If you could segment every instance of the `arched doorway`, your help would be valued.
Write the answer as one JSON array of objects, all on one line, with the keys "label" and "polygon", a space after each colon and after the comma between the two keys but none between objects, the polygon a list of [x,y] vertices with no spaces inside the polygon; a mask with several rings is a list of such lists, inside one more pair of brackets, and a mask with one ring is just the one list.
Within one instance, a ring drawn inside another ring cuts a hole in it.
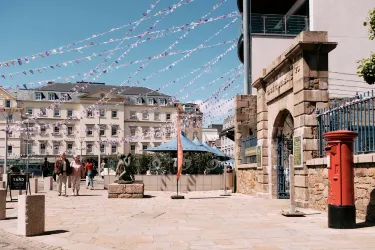
[{"label": "arched doorway", "polygon": [[293,144],[294,124],[294,120],[292,114],[287,110],[282,110],[277,116],[275,121],[274,130],[274,137],[276,144],[276,197],[279,199],[290,199],[289,165],[289,155],[293,153]]}]

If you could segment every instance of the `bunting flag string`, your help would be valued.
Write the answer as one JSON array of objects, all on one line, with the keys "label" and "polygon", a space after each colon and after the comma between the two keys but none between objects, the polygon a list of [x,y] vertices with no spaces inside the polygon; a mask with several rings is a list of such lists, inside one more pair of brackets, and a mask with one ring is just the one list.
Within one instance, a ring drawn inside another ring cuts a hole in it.
[{"label": "bunting flag string", "polygon": [[[147,16],[150,11],[146,11],[143,15],[144,17],[137,21],[128,23],[116,28],[112,28],[108,31],[96,34],[84,39],[62,46],[47,50],[48,51],[41,52],[28,56],[23,56],[19,58],[6,61],[0,63],[0,67],[8,67],[12,66],[21,65],[24,63],[28,63],[32,60],[38,58],[42,58],[47,57],[54,54],[59,54],[64,48],[68,48],[90,40],[98,38],[98,37],[106,35],[112,32],[120,30],[124,28],[132,25],[141,23],[142,21],[150,19],[171,11],[173,7],[169,7],[161,11],[161,10],[151,16]],[[185,0],[185,2],[179,3],[181,7],[181,5],[185,5],[196,0]],[[152,10],[156,4],[151,4],[150,7]]]},{"label": "bunting flag string", "polygon": [[[28,70],[22,72],[18,72],[10,73],[10,75],[17,76],[23,75],[27,75],[27,71],[35,75],[36,72],[41,73],[48,70],[54,70],[63,66],[66,67],[70,65],[79,64],[80,62],[89,61],[94,57],[98,56],[102,56],[102,54],[93,53],[91,56],[85,57],[64,62],[57,64],[54,66],[52,65],[34,69]],[[194,51],[196,49],[192,49],[188,50],[181,51],[181,50],[171,52],[167,54],[158,54],[151,57],[151,56],[141,59],[118,65],[114,69],[118,70],[120,68],[141,63],[148,61],[156,60],[161,58],[168,57],[173,55],[184,54]],[[203,49],[212,48],[223,45],[232,43],[237,42],[237,39],[233,39],[231,40],[225,41],[210,45],[204,46],[198,49],[199,50]],[[44,83],[54,82],[57,81],[53,79],[51,80],[44,80],[36,82],[31,82],[26,84],[33,86],[37,83],[40,87]],[[65,80],[69,80],[69,77],[73,79],[82,75],[82,73],[78,73],[73,75],[62,77],[57,77],[57,80],[65,79]],[[17,84],[14,89],[19,89],[24,85]],[[106,50],[102,53],[108,53],[113,50]],[[9,89],[9,86],[5,86],[4,89]],[[116,49],[120,51],[120,48]]]}]

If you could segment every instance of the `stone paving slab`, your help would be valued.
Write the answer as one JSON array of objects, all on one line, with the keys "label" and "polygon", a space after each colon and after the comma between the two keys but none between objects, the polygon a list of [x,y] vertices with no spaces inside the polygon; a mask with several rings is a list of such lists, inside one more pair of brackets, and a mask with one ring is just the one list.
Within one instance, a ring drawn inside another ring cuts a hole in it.
[{"label": "stone paving slab", "polygon": [[[308,209],[304,210],[308,215],[301,218],[284,218],[280,213],[288,208],[288,200],[267,200],[239,194],[233,194],[229,197],[220,197],[221,191],[194,192],[184,193],[185,200],[173,200],[169,197],[175,193],[161,192],[146,192],[149,198],[139,199],[107,199],[108,192],[104,190],[86,190],[82,182],[81,196],[58,197],[55,191],[46,193],[46,229],[49,235],[38,236],[29,238],[19,238],[18,243],[22,245],[23,240],[29,243],[23,245],[23,249],[43,249],[31,246],[29,242],[36,244],[42,244],[49,249],[163,249],[270,249],[299,249],[318,250],[329,249],[375,249],[375,227],[364,227],[351,230],[335,230],[327,228],[327,214]],[[8,236],[16,233],[17,202],[7,202],[7,216],[11,218],[0,222],[0,228],[5,230]],[[102,182],[95,186],[102,189]]]}]

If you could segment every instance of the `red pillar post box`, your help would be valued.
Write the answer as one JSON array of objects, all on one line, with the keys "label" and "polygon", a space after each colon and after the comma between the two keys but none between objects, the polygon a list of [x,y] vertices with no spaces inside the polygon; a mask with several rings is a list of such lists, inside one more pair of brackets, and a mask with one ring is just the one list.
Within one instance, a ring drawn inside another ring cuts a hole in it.
[{"label": "red pillar post box", "polygon": [[356,224],[356,213],[354,191],[354,176],[353,147],[353,143],[358,134],[354,132],[345,130],[328,132],[324,134],[324,137],[327,141],[326,148],[327,156],[328,178],[328,227],[331,228],[344,229],[355,228]]}]

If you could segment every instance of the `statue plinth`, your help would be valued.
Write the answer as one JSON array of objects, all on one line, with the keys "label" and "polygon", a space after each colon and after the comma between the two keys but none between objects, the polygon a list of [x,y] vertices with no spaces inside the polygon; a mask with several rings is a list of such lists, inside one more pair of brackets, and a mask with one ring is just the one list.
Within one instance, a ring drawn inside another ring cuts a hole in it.
[{"label": "statue plinth", "polygon": [[108,189],[108,198],[143,198],[144,194],[144,183],[141,181],[133,181],[135,182],[128,184],[130,183],[121,184],[123,183],[117,183],[109,184]]}]

